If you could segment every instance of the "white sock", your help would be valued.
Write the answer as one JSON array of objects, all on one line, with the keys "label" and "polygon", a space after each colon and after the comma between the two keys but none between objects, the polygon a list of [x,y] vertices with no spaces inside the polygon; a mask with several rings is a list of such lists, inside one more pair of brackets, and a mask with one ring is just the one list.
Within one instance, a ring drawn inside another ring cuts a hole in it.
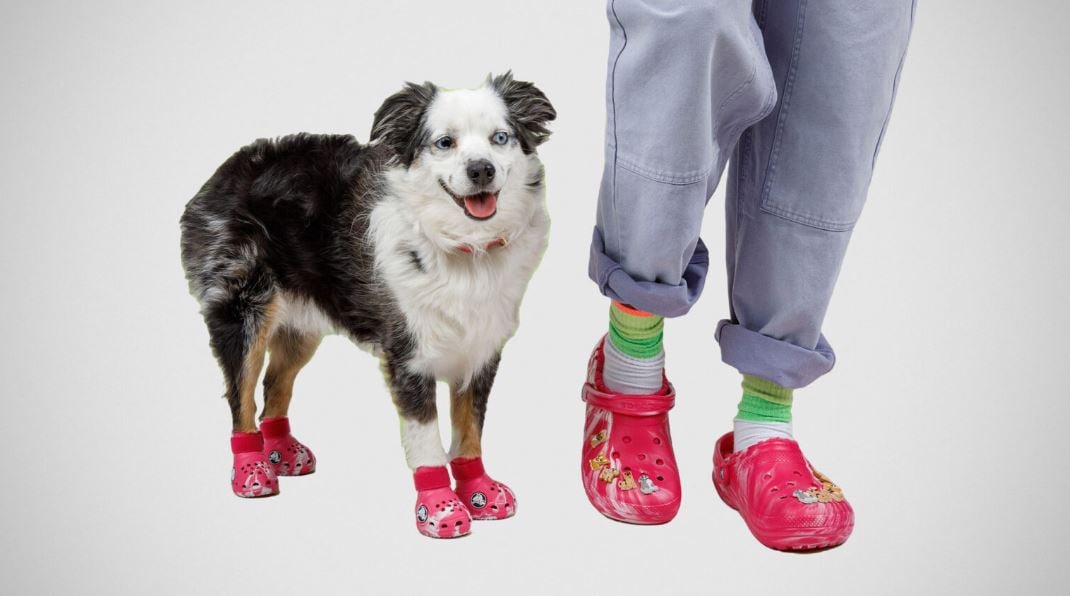
[{"label": "white sock", "polygon": [[647,359],[634,358],[623,353],[616,348],[611,340],[607,337],[604,343],[604,354],[603,379],[606,386],[611,392],[627,394],[652,394],[658,392],[662,387],[664,363],[664,349],[655,357]]},{"label": "white sock", "polygon": [[792,439],[792,423],[768,422],[759,422],[735,418],[734,423],[734,452],[739,452],[761,441],[772,438],[779,438]]}]

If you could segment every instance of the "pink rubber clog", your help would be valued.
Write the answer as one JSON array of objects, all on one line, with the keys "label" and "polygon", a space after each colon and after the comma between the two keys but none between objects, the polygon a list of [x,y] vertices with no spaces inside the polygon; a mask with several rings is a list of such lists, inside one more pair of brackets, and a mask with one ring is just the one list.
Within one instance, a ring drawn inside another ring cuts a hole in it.
[{"label": "pink rubber clog", "polygon": [[245,498],[251,498],[271,496],[279,493],[279,488],[277,476],[263,453],[264,440],[260,432],[249,433],[235,432],[231,438],[231,446],[233,457],[233,465],[231,475],[232,489],[235,495]]},{"label": "pink rubber clog", "polygon": [[288,417],[270,417],[262,420],[260,426],[264,439],[264,445],[263,452],[278,476],[300,476],[314,473],[316,466],[316,458],[310,450],[292,436]]},{"label": "pink rubber clog", "polygon": [[417,492],[417,499],[414,511],[417,529],[421,534],[434,538],[454,538],[469,534],[471,529],[471,516],[457,495],[450,487],[450,478],[445,466],[437,467],[418,467],[413,474],[414,482]]},{"label": "pink rubber clog", "polygon": [[762,544],[772,549],[796,551],[824,549],[837,546],[845,542],[851,534],[854,523],[853,510],[843,496],[842,490],[814,469],[805,458],[795,440],[775,438],[762,441],[738,453],[733,453],[734,436],[731,432],[720,438],[715,446],[713,483],[723,501],[740,513],[751,532]]},{"label": "pink rubber clog", "polygon": [[668,412],[674,405],[675,391],[666,379],[660,392],[652,395],[613,394],[605,387],[602,378],[604,336],[590,357],[587,381],[582,390],[582,398],[587,404],[581,463],[581,474],[585,491],[590,502],[600,513],[614,520],[636,524],[660,524],[670,521],[679,510],[681,495],[680,481],[669,428]]},{"label": "pink rubber clog", "polygon": [[458,458],[451,461],[450,466],[456,485],[455,492],[475,520],[498,520],[514,516],[516,509],[516,498],[508,486],[494,480],[485,473],[481,458]]}]

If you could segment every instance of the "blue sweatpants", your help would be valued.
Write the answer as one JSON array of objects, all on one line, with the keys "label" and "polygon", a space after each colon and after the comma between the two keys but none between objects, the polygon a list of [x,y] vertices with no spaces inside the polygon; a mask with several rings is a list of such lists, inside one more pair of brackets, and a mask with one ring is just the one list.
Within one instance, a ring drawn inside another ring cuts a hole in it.
[{"label": "blue sweatpants", "polygon": [[605,163],[588,271],[605,296],[669,318],[685,314],[700,296],[708,267],[708,253],[699,236],[704,209],[728,164],[726,196],[726,253],[730,315],[716,330],[724,361],[745,374],[756,375],[790,388],[805,386],[832,368],[835,356],[820,330],[851,234],[863,206],[883,133],[887,125],[913,22],[914,0],[608,0],[607,13],[611,29],[607,84],[607,115]]}]

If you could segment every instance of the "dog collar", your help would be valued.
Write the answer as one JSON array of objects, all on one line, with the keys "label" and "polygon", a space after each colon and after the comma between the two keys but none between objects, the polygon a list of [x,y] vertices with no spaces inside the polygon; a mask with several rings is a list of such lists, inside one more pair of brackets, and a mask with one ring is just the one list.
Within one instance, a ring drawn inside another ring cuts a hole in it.
[{"label": "dog collar", "polygon": [[[508,241],[504,238],[498,238],[488,243],[484,246],[484,250],[489,251],[496,248],[503,248],[508,245]],[[470,254],[474,252],[473,247],[469,245],[460,245],[457,250],[463,253]]]}]

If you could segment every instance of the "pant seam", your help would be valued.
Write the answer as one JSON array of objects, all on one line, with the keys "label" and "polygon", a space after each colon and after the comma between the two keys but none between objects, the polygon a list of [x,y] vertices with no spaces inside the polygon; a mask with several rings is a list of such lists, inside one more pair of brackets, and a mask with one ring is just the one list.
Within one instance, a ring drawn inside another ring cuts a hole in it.
[{"label": "pant seam", "polygon": [[800,57],[805,19],[807,0],[800,0],[799,5],[799,11],[796,24],[791,58],[785,78],[784,91],[781,97],[776,126],[764,183],[759,203],[763,208],[771,192],[777,173],[776,167],[779,157],[781,145],[783,138],[783,132],[790,109],[790,103]]},{"label": "pant seam", "polygon": [[871,162],[871,172],[875,167],[875,163],[888,126],[893,108],[901,74],[905,61],[914,21],[917,0],[913,0],[911,10],[903,53],[900,58],[892,84],[892,91],[891,100],[885,117],[882,126],[874,151]]},{"label": "pant seam", "polygon": [[615,4],[617,0],[611,0],[610,9],[621,31],[623,38],[623,43],[614,61],[611,77],[610,92],[613,126],[613,143],[612,196],[613,214],[616,239],[615,245],[618,249],[621,245],[619,213],[617,207],[617,166],[618,155],[617,130],[617,118],[615,84],[617,66],[626,47],[628,40],[626,30],[616,10]]},{"label": "pant seam", "polygon": [[824,219],[795,212],[791,210],[778,207],[769,207],[762,205],[761,211],[788,221],[831,232],[842,232],[851,231],[856,223],[853,222],[835,222]]},{"label": "pant seam", "polygon": [[645,168],[626,158],[619,157],[615,160],[617,166],[639,176],[655,182],[676,185],[690,185],[708,179],[712,168],[703,172],[697,173],[666,173],[658,172]]}]

